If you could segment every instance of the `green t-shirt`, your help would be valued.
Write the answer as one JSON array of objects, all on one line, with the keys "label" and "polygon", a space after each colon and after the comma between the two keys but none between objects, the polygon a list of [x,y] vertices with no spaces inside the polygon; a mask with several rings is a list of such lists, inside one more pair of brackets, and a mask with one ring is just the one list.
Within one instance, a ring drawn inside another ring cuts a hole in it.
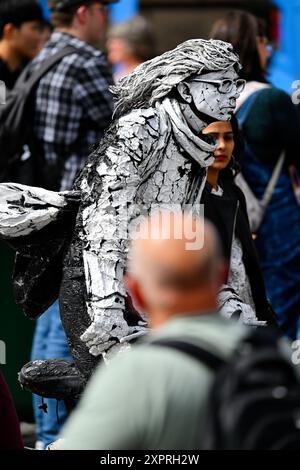
[{"label": "green t-shirt", "polygon": [[153,346],[149,344],[153,339],[174,337],[188,340],[224,357],[228,357],[232,352],[244,329],[241,325],[220,317],[215,314],[194,316],[177,316],[161,329],[149,335],[147,339],[127,352],[115,358],[108,366],[101,365],[92,378],[79,405],[70,418],[62,432],[65,449],[113,450],[118,449],[136,450],[161,449],[198,449],[201,437],[205,431],[203,426],[209,388],[212,382],[213,372],[197,360],[179,351],[159,346]]}]

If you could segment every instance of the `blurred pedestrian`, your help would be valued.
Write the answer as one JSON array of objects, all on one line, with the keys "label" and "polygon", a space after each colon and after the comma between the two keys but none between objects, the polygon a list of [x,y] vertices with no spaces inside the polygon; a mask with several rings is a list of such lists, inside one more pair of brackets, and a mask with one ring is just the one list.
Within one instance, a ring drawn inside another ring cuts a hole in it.
[{"label": "blurred pedestrian", "polygon": [[108,37],[107,43],[108,59],[110,63],[116,66],[116,72],[114,77],[116,81],[129,74],[140,64],[155,57],[157,53],[156,40],[155,34],[152,26],[150,22],[140,15],[138,15],[131,19],[131,20],[114,25],[109,28],[107,37]]},{"label": "blurred pedestrian", "polygon": [[298,144],[299,122],[297,111],[290,98],[286,93],[269,85],[266,78],[266,67],[268,59],[267,39],[263,21],[244,11],[230,11],[215,23],[211,32],[211,37],[231,42],[235,50],[239,55],[243,67],[241,76],[247,80],[247,84],[237,103],[237,116],[242,124],[246,145],[245,153],[241,163],[243,175],[257,198],[261,200],[275,167],[283,151],[285,156],[284,165],[257,235],[256,243],[264,276],[268,296],[278,317],[278,322],[286,334],[293,339],[300,337],[300,209],[295,198],[288,169],[291,164],[300,169],[300,157],[298,153]]},{"label": "blurred pedestrian", "polygon": [[65,57],[40,80],[35,97],[34,124],[31,153],[36,156],[35,161],[38,186],[55,191],[71,189],[76,174],[83,166],[92,146],[100,140],[106,127],[110,122],[113,107],[112,96],[108,89],[112,82],[111,74],[103,53],[95,47],[104,34],[107,17],[107,4],[113,0],[94,1],[86,0],[50,0],[49,5],[52,9],[52,17],[51,21],[55,28],[52,36],[38,56],[32,63],[31,70],[39,68],[48,57],[68,46],[74,46],[74,52]]},{"label": "blurred pedestrian", "polygon": [[42,10],[38,2],[34,0],[1,0],[0,5],[0,80],[4,81],[7,89],[12,89],[18,77],[26,64],[36,56],[41,49],[42,27],[44,20]]}]

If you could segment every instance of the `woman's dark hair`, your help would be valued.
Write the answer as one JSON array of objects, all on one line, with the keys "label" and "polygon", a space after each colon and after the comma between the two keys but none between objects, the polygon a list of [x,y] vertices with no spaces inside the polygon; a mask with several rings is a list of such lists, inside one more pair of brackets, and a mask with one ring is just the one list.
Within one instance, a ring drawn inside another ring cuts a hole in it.
[{"label": "woman's dark hair", "polygon": [[31,21],[39,21],[42,23],[44,20],[42,9],[38,1],[36,0],[0,0],[0,39],[2,39],[5,25],[10,23],[19,28],[23,23]]},{"label": "woman's dark hair", "polygon": [[266,37],[266,27],[264,21],[248,12],[239,10],[232,10],[227,13],[221,18],[214,23],[209,36],[213,39],[219,39],[231,43],[235,51],[239,56],[243,68],[240,74],[240,76],[248,81],[254,80],[257,81],[266,82],[265,73],[261,65],[257,47],[257,37]]},{"label": "woman's dark hair", "polygon": [[234,143],[235,144],[233,153],[233,157],[228,165],[225,169],[220,171],[220,179],[226,180],[230,179],[232,180],[240,170],[240,162],[243,155],[244,149],[244,140],[238,124],[237,118],[233,115],[230,121],[232,127]]}]

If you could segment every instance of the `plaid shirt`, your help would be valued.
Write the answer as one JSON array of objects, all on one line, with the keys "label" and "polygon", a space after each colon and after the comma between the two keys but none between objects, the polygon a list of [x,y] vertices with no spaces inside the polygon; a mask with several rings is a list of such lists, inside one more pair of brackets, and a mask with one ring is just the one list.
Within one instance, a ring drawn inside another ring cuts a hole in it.
[{"label": "plaid shirt", "polygon": [[46,58],[67,46],[75,46],[79,51],[66,56],[45,75],[40,81],[36,92],[34,122],[34,148],[38,148],[38,154],[42,161],[46,161],[47,172],[55,176],[56,187],[50,187],[46,189],[61,190],[67,190],[72,187],[76,174],[83,166],[93,144],[97,143],[103,135],[104,130],[110,122],[113,108],[112,96],[108,89],[112,82],[112,78],[105,58],[102,52],[75,37],[59,32],[54,32],[45,47],[32,63],[32,70],[36,69]]}]

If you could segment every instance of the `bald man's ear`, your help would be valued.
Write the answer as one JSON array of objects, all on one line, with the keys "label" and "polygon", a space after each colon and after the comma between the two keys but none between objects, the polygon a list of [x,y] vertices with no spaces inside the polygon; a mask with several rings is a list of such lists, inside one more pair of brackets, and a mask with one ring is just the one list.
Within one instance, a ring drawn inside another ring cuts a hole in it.
[{"label": "bald man's ear", "polygon": [[146,311],[146,305],[140,290],[139,286],[139,282],[129,274],[125,274],[124,279],[124,283],[126,288],[130,295],[137,310]]}]

